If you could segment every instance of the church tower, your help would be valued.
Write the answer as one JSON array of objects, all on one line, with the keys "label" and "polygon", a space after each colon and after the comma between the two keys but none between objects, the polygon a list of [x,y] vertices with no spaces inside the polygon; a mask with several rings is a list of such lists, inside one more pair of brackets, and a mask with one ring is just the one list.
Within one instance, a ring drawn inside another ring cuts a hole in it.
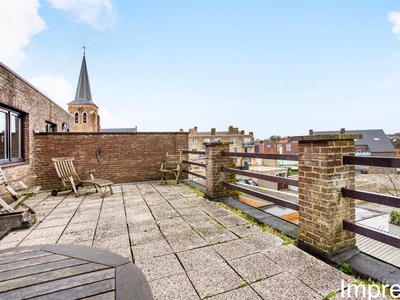
[{"label": "church tower", "polygon": [[98,108],[92,100],[92,98],[88,74],[86,63],[85,54],[86,47],[83,47],[84,51],[82,63],[75,98],[76,99],[67,104],[69,113],[74,116],[74,125],[73,132],[100,132],[100,117],[98,114]]}]

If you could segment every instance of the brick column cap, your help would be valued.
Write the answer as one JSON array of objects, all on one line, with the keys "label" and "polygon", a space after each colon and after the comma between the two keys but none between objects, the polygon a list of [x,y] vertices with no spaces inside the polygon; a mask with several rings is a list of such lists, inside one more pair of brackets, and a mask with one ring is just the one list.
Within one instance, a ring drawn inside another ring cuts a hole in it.
[{"label": "brick column cap", "polygon": [[362,134],[324,134],[322,135],[315,135],[297,136],[289,137],[290,140],[299,141],[322,141],[349,140],[360,139],[362,138]]}]

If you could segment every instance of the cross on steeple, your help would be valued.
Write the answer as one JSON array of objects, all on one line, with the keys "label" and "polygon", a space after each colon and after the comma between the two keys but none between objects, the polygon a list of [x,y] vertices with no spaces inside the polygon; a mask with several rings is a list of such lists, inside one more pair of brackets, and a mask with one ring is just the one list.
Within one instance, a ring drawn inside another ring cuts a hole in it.
[{"label": "cross on steeple", "polygon": [[85,48],[85,44],[82,48],[84,49],[84,53],[83,53],[85,56],[85,51],[87,48],[86,46]]}]

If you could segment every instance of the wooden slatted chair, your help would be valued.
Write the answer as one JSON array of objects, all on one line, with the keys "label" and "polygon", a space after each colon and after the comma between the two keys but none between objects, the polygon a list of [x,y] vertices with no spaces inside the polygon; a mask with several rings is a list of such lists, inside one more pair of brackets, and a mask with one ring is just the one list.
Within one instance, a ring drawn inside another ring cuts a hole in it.
[{"label": "wooden slatted chair", "polygon": [[176,155],[172,155],[167,153],[165,159],[165,161],[161,164],[160,171],[162,175],[161,181],[160,184],[162,185],[163,183],[168,184],[167,179],[167,178],[171,173],[174,178],[174,183],[177,184],[179,183],[179,179],[182,169],[182,153],[180,153]]},{"label": "wooden slatted chair", "polygon": [[[0,205],[3,207],[0,209],[1,213],[11,213],[16,212],[20,205],[25,209],[30,211],[30,212],[34,213],[32,209],[25,204],[24,205],[24,201],[34,194],[38,192],[41,188],[41,186],[35,186],[29,187],[21,180],[29,178],[28,177],[16,179],[17,180],[7,181],[5,176],[0,166],[0,186],[5,188],[7,190],[8,194],[14,201],[10,203],[8,203],[2,198],[6,198],[4,194],[0,199]],[[31,176],[34,178],[35,176]],[[9,185],[12,184],[13,186]]]},{"label": "wooden slatted chair", "polygon": [[98,178],[94,178],[93,174],[94,170],[88,172],[90,177],[90,180],[81,180],[77,172],[76,171],[73,163],[74,159],[73,157],[64,157],[62,158],[52,158],[57,174],[63,185],[61,189],[56,190],[56,189],[52,191],[52,195],[56,196],[59,191],[71,189],[74,191],[76,197],[79,197],[78,188],[80,186],[90,185],[95,187],[97,193],[100,191],[101,197],[105,196],[108,193],[113,194],[112,186],[113,182],[103,179]]}]

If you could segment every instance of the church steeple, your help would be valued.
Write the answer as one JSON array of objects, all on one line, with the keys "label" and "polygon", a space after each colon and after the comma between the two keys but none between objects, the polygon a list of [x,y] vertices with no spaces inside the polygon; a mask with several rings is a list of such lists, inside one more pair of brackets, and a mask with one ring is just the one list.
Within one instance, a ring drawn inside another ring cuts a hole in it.
[{"label": "church steeple", "polygon": [[74,116],[74,132],[100,132],[100,117],[98,114],[98,108],[93,101],[91,92],[89,78],[87,69],[85,53],[86,47],[83,47],[84,50],[82,63],[77,87],[75,98],[74,100],[68,103],[68,109],[70,113]]},{"label": "church steeple", "polygon": [[76,99],[71,102],[67,104],[93,104],[91,92],[89,78],[87,68],[85,55],[85,51],[86,47],[84,46],[84,52],[80,73],[77,88],[75,98]]}]

